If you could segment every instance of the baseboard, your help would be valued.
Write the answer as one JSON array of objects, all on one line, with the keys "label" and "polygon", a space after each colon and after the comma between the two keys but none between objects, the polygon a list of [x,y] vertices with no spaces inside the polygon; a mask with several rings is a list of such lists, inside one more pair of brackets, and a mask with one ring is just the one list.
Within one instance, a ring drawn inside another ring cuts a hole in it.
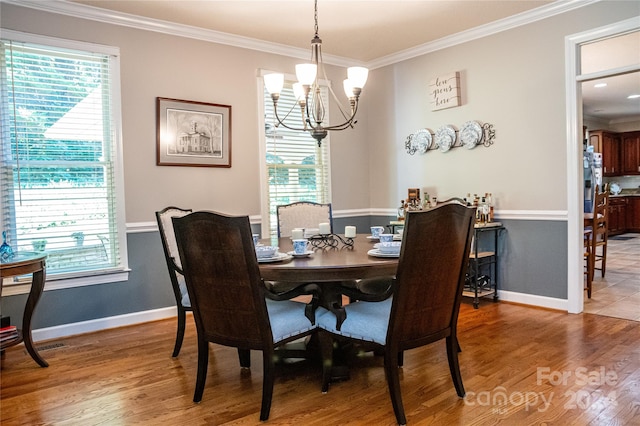
[{"label": "baseboard", "polygon": [[32,337],[33,341],[38,341],[47,340],[97,331],[118,327],[169,318],[177,316],[177,307],[167,307],[158,309],[121,315],[116,316],[85,321],[38,329],[32,331]]},{"label": "baseboard", "polygon": [[561,299],[515,292],[498,290],[499,301],[501,300],[535,306],[565,311],[568,311],[568,301],[565,299]]}]

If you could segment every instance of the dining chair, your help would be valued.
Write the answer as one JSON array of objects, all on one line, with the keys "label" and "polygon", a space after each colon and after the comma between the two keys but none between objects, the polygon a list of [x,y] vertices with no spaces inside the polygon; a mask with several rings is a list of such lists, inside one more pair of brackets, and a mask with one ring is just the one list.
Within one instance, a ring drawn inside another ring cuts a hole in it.
[{"label": "dining chair", "polygon": [[594,274],[592,258],[592,229],[584,229],[583,243],[584,249],[584,264],[585,288],[587,291],[588,298],[591,298],[593,278]]},{"label": "dining chair", "polygon": [[[608,243],[608,223],[609,217],[608,213],[609,207],[609,191],[608,184],[605,184],[602,192],[598,192],[598,187],[596,187],[594,206],[594,221],[592,225],[593,233],[592,238],[593,266],[594,270],[600,270],[603,279],[606,271],[607,249]],[[595,266],[599,261],[600,267]]]},{"label": "dining chair", "polygon": [[320,223],[329,223],[331,231],[333,233],[333,228],[332,207],[330,203],[324,204],[306,201],[301,201],[283,205],[276,206],[278,237],[291,237],[293,229],[300,228],[318,228]]},{"label": "dining chair", "polygon": [[[276,206],[278,237],[290,237],[293,229],[300,228],[308,229],[317,228],[320,223],[329,223],[333,234],[333,226],[332,207],[331,203],[324,204],[305,201]],[[392,283],[392,277],[361,280],[344,281],[339,284],[343,290],[343,294],[348,295],[351,301],[360,300],[376,301],[383,300],[389,296]],[[267,286],[272,292],[287,295],[296,287],[296,283],[267,282]]]},{"label": "dining chair", "polygon": [[201,402],[207,375],[209,348],[209,342],[237,348],[242,367],[250,367],[250,350],[262,350],[263,366],[263,382],[260,420],[268,420],[271,404],[275,377],[274,354],[275,348],[311,334],[317,326],[305,316],[305,304],[294,301],[274,301],[265,297],[266,290],[262,282],[253,243],[252,234],[248,216],[232,217],[213,212],[200,211],[178,218],[173,218],[176,241],[192,306],[197,331],[198,349],[198,363],[194,402]]},{"label": "dining chair", "polygon": [[177,307],[177,317],[178,323],[175,343],[172,355],[172,357],[178,357],[183,341],[186,324],[186,312],[192,311],[191,305],[185,282],[175,239],[173,225],[171,221],[172,217],[181,217],[192,212],[192,209],[184,209],[177,207],[171,206],[155,212],[162,243],[165,259]]},{"label": "dining chair", "polygon": [[332,339],[345,340],[383,351],[385,373],[397,422],[402,425],[407,424],[402,400],[398,368],[403,364],[402,355],[404,351],[445,339],[450,373],[458,396],[464,397],[465,393],[458,361],[457,320],[468,263],[475,216],[475,208],[452,203],[439,205],[430,210],[411,212],[407,214],[395,285],[391,297],[381,302],[358,301],[345,306],[347,317],[339,328],[336,323],[336,316],[320,307],[317,316],[323,359],[323,378],[322,391],[327,392],[329,384],[329,375],[332,364],[331,353]]}]

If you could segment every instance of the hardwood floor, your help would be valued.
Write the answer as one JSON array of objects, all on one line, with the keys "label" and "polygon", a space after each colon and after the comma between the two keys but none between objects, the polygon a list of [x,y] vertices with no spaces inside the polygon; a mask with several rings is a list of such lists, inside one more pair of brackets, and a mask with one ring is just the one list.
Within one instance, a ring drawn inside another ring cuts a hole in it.
[{"label": "hardwood floor", "polygon": [[605,277],[603,278],[600,271],[596,269],[593,285],[592,299],[585,298],[584,312],[640,321],[640,234],[634,233],[629,233],[609,238],[608,245],[607,263]]},{"label": "hardwood floor", "polygon": [[[465,400],[457,397],[449,374],[443,342],[406,352],[401,377],[404,404],[409,425],[488,425],[640,425],[640,328],[637,322],[589,314],[574,315],[501,302],[482,301],[478,311],[466,299],[461,309],[459,329],[461,371],[467,393]],[[2,426],[23,425],[259,425],[262,376],[261,354],[252,352],[252,370],[240,370],[236,350],[212,344],[208,377],[202,403],[192,403],[196,375],[197,353],[194,322],[189,315],[184,345],[178,358],[171,358],[175,331],[175,320],[165,320],[39,343],[41,353],[51,366],[40,369],[20,346],[6,351],[1,372],[1,422]],[[306,361],[278,365],[271,415],[267,423],[277,425],[392,425],[395,421],[380,357],[364,354],[350,359],[351,380],[333,384],[327,394],[320,394],[321,369],[318,362]]]}]

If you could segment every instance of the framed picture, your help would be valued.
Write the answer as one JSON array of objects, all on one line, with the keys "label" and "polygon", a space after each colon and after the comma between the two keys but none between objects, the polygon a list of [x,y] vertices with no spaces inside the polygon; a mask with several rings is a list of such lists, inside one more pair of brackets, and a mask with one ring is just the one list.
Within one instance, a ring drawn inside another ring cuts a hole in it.
[{"label": "framed picture", "polygon": [[231,106],[157,97],[157,165],[163,166],[231,167]]}]

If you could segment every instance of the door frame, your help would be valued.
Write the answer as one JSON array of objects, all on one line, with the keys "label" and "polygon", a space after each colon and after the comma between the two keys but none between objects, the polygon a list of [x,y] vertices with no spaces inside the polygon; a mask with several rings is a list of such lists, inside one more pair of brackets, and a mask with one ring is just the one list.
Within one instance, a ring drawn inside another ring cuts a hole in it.
[{"label": "door frame", "polygon": [[568,258],[567,295],[567,309],[569,313],[582,313],[584,304],[583,239],[583,199],[582,182],[583,178],[582,135],[583,118],[581,84],[586,81],[619,74],[625,72],[640,71],[640,64],[636,64],[623,70],[619,69],[585,75],[581,74],[580,65],[581,61],[580,50],[580,45],[622,34],[640,30],[638,16],[629,19],[565,37],[565,67],[566,101],[567,199],[568,216],[567,237]]}]

